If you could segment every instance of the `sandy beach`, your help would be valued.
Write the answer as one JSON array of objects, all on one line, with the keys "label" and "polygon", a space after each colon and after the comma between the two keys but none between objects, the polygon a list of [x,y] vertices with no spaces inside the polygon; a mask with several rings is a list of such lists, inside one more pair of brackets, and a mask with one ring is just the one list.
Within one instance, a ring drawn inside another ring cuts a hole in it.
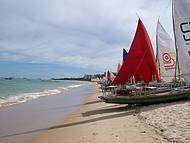
[{"label": "sandy beach", "polygon": [[92,1],[82,0],[0,0],[0,119],[0,143],[190,143],[190,0],[96,0]]},{"label": "sandy beach", "polygon": [[70,90],[69,90],[63,94],[41,98],[28,102],[0,109],[0,143],[7,143],[63,143],[119,143],[170,143],[168,142],[186,143],[190,143],[190,124],[189,120],[190,116],[190,101],[184,101],[146,106],[133,106],[133,107],[125,105],[109,104],[102,102],[97,97],[102,94],[97,84],[91,84]]},{"label": "sandy beach", "polygon": [[52,127],[46,132],[37,137],[33,143],[53,143],[51,142],[60,143],[104,143],[135,143],[168,143],[168,140],[159,134],[157,129],[147,124],[139,118],[140,107],[127,107],[124,105],[106,104],[100,101],[97,97],[102,94],[97,87],[93,95],[91,95],[85,98],[85,104],[81,106],[81,108],[74,112],[66,118],[62,124]]},{"label": "sandy beach", "polygon": [[143,118],[146,123],[161,131],[161,135],[168,139],[168,140],[172,142],[185,143],[189,143],[190,141],[190,120],[189,122],[190,114],[190,102],[188,101],[181,101],[177,102],[173,102],[175,103],[157,105],[146,107],[141,109],[141,113],[138,115]]}]

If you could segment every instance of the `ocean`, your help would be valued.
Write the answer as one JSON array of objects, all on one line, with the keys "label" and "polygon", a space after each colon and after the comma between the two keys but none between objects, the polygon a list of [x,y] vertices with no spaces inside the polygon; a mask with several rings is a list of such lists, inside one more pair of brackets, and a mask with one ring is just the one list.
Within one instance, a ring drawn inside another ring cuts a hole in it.
[{"label": "ocean", "polygon": [[[57,81],[51,80],[29,79],[16,79],[8,80],[1,78],[0,81],[0,96],[1,106],[5,106],[9,107],[4,108],[0,108],[0,143],[25,143],[32,142],[38,135],[52,127],[62,125],[65,118],[77,109],[84,104],[84,98],[95,93],[96,89],[95,84],[90,82],[74,81]],[[8,106],[14,104],[18,105]],[[18,103],[23,103],[19,105]]]},{"label": "ocean", "polygon": [[77,81],[57,80],[46,80],[36,79],[16,78],[10,79],[0,78],[0,107],[5,106],[26,102],[26,101],[35,99],[43,96],[47,96],[52,95],[59,94],[63,92],[72,88],[75,88],[83,85],[86,83],[81,81]]}]

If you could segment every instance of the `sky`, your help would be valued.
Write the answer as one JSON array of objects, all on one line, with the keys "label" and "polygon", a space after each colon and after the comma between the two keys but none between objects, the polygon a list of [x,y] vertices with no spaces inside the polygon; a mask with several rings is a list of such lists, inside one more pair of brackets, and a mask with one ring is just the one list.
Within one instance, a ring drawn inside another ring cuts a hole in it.
[{"label": "sky", "polygon": [[128,50],[134,36],[139,16],[146,27],[154,48],[155,46],[155,33],[158,16],[162,24],[172,37],[171,0],[93,0],[0,0],[0,76],[7,76],[37,78],[68,77],[66,76],[75,77],[85,74],[102,73],[109,69],[113,71],[116,71],[118,63],[122,61],[122,49],[124,48]]}]

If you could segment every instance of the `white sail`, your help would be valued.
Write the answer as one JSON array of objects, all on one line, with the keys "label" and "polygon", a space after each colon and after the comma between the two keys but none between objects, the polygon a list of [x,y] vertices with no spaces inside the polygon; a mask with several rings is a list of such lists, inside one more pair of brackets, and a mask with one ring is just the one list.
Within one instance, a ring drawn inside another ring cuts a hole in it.
[{"label": "white sail", "polygon": [[160,23],[158,20],[157,26],[157,30],[156,34],[157,40],[157,56],[159,63],[160,68],[160,73],[161,79],[165,82],[171,82],[175,75],[176,61],[176,56],[175,45],[173,40]]},{"label": "white sail", "polygon": [[180,70],[183,78],[184,78],[185,82],[189,84],[190,82],[190,0],[173,0],[173,13],[174,27],[174,31],[176,40],[176,44],[178,52],[178,57]]}]

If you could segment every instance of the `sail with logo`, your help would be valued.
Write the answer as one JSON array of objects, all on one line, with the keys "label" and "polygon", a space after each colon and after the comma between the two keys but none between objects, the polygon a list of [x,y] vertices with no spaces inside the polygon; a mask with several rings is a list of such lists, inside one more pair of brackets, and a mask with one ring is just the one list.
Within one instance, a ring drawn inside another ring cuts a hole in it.
[{"label": "sail with logo", "polygon": [[190,0],[173,0],[173,15],[174,31],[176,44],[177,56],[178,66],[181,72],[180,74],[184,79],[184,81],[188,84],[190,84]]},{"label": "sail with logo", "polygon": [[160,76],[162,81],[165,82],[172,82],[173,78],[175,77],[176,61],[176,56],[175,45],[173,40],[161,24],[159,20],[158,19],[156,34],[157,52],[157,62],[159,66]]}]

